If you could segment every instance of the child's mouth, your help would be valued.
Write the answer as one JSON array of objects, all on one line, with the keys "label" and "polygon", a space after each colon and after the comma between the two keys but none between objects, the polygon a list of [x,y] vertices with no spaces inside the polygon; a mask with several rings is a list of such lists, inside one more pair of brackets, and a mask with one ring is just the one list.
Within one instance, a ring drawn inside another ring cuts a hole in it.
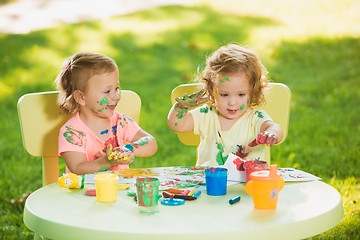
[{"label": "child's mouth", "polygon": [[238,111],[237,110],[233,110],[229,109],[227,110],[229,114],[234,114]]},{"label": "child's mouth", "polygon": [[114,111],[116,106],[117,105],[109,105],[106,107],[110,110]]}]

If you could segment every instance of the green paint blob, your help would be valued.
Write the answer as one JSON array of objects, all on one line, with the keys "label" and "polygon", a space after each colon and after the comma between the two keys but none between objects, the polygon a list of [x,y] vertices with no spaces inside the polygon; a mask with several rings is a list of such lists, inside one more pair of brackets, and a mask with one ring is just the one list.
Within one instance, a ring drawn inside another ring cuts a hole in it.
[{"label": "green paint blob", "polygon": [[112,167],[100,167],[99,172],[107,171]]},{"label": "green paint blob", "polygon": [[202,107],[201,109],[200,107],[200,112],[203,113],[208,113],[208,109],[209,111],[208,107]]},{"label": "green paint blob", "polygon": [[109,102],[108,99],[105,97],[99,102],[97,102],[101,105],[110,103]]},{"label": "green paint blob", "polygon": [[[85,135],[80,131],[74,129],[70,126],[66,126],[67,131],[66,132],[65,131],[63,135],[68,142],[74,145],[81,146],[83,145],[82,140],[82,139]],[[75,135],[76,139],[74,139],[74,137]]]},{"label": "green paint blob", "polygon": [[219,165],[223,165],[226,161],[228,156],[223,156],[224,151],[225,153],[224,148],[221,143],[218,143],[217,147],[219,151],[216,156],[216,160]]},{"label": "green paint blob", "polygon": [[224,80],[229,81],[231,80],[227,77],[225,77],[221,80],[219,81],[224,83],[226,81]]},{"label": "green paint blob", "polygon": [[240,107],[240,110],[243,110],[245,106],[244,105],[243,103]]},{"label": "green paint blob", "polygon": [[259,111],[256,111],[258,117],[260,118],[264,118],[263,114]]}]

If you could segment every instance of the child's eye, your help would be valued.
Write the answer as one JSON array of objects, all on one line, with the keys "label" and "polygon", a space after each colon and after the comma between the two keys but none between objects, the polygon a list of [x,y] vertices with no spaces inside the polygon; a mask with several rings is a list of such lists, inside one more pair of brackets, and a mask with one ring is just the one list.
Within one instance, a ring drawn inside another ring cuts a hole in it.
[{"label": "child's eye", "polygon": [[225,97],[229,95],[227,94],[220,94],[221,97]]},{"label": "child's eye", "polygon": [[108,90],[104,92],[107,94],[110,93],[110,90]]},{"label": "child's eye", "polygon": [[238,95],[242,97],[246,95],[242,93]]}]

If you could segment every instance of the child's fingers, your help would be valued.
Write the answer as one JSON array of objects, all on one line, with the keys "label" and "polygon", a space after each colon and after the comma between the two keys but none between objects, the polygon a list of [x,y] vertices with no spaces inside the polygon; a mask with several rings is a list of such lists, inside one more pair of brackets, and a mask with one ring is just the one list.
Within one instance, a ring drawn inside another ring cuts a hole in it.
[{"label": "child's fingers", "polygon": [[266,139],[265,144],[270,145],[270,147],[273,140],[273,137],[268,135]]},{"label": "child's fingers", "polygon": [[271,143],[270,141],[270,145],[271,147],[275,145],[276,141],[276,137],[273,137]]},{"label": "child's fingers", "polygon": [[257,140],[258,139],[255,139],[247,145],[250,147],[254,147],[258,145]]},{"label": "child's fingers", "polygon": [[265,144],[268,136],[265,132],[262,132],[258,134],[257,139],[257,143],[260,144]]},{"label": "child's fingers", "polygon": [[120,160],[116,161],[116,164],[121,165],[127,165],[133,162],[133,160],[129,159],[131,160]]},{"label": "child's fingers", "polygon": [[200,98],[199,101],[199,105],[205,103],[209,101],[209,98],[207,97],[202,97],[204,98]]}]

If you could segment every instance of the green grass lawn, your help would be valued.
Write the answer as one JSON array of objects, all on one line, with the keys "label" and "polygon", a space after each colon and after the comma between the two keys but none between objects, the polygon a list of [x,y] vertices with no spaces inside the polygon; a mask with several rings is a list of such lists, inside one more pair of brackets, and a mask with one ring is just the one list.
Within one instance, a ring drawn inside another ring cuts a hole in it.
[{"label": "green grass lawn", "polygon": [[[23,205],[9,203],[5,200],[20,198],[27,191],[34,191],[41,186],[41,159],[29,156],[23,149],[16,107],[18,98],[25,93],[55,90],[53,82],[64,59],[78,51],[92,51],[104,53],[113,58],[119,66],[121,88],[136,91],[142,98],[141,126],[157,138],[159,149],[155,156],[145,159],[137,159],[132,167],[195,165],[195,148],[182,145],[175,134],[167,127],[166,116],[171,106],[170,93],[175,86],[192,81],[198,67],[203,68],[205,57],[221,45],[233,42],[244,44],[258,51],[270,73],[271,81],[284,83],[290,87],[293,96],[292,100],[289,133],[286,141],[272,149],[272,162],[281,167],[293,167],[315,174],[334,187],[341,193],[345,212],[342,222],[336,227],[313,239],[360,239],[360,174],[359,147],[360,117],[358,104],[360,97],[360,14],[360,3],[356,0],[304,0],[254,1],[211,1],[201,2],[190,6],[167,6],[104,20],[67,25],[22,35],[0,34],[0,130],[1,134],[0,143],[0,235],[2,239],[30,239],[34,236],[24,225],[22,219]],[[65,166],[61,160],[61,175]]]}]

